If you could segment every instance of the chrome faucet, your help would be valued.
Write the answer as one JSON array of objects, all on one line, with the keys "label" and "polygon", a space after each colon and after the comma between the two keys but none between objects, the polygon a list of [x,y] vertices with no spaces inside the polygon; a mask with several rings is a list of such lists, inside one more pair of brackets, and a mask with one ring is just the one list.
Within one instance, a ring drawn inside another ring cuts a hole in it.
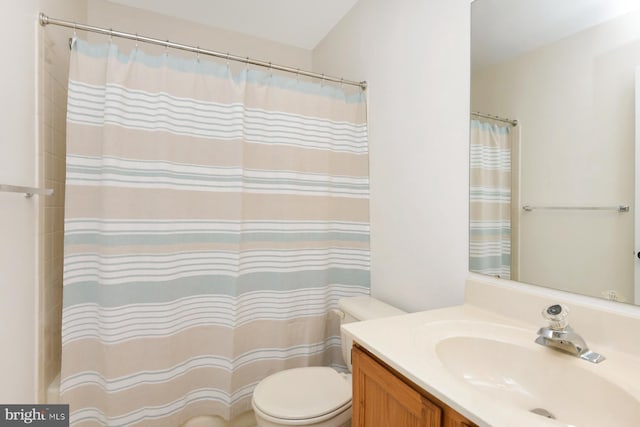
[{"label": "chrome faucet", "polygon": [[589,350],[583,338],[572,329],[568,323],[568,308],[562,305],[556,304],[548,307],[542,311],[542,315],[549,322],[549,326],[540,328],[537,332],[538,336],[535,342],[541,345],[557,349],[593,363],[600,363],[606,358],[598,353]]}]

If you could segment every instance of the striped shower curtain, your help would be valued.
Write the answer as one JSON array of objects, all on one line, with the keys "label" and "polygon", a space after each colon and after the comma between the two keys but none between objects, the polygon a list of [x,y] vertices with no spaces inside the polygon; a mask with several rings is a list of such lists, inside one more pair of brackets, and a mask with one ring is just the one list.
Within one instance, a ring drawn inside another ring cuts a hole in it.
[{"label": "striped shower curtain", "polygon": [[507,279],[511,279],[511,201],[512,197],[511,178],[512,126],[508,125],[500,125],[473,119],[470,128],[470,243],[469,266],[470,271]]},{"label": "striped shower curtain", "polygon": [[114,44],[95,45],[75,39],[70,66],[68,109],[61,392],[63,401],[70,403],[72,426],[177,426],[195,415],[218,415],[228,420],[249,409],[252,389],[265,376],[286,368],[313,365],[341,367],[339,324],[329,313],[340,297],[369,293],[368,152],[364,95],[252,70],[233,77],[228,67],[200,59],[186,60],[166,55],[150,56],[137,49],[125,55]]}]

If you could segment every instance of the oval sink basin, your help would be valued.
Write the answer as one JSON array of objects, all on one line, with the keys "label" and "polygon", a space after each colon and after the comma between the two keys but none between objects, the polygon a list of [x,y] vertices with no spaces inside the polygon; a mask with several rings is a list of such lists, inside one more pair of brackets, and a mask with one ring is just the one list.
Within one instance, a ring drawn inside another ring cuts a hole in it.
[{"label": "oval sink basin", "polygon": [[640,427],[640,403],[631,393],[599,374],[607,369],[604,364],[616,362],[609,360],[599,365],[593,365],[572,356],[533,343],[535,332],[491,323],[454,321],[430,325],[420,332],[422,345],[428,345],[448,374],[478,393],[478,399],[488,399],[486,404],[496,404],[498,410],[506,405],[512,408],[555,419],[550,425],[585,427],[595,426]]}]

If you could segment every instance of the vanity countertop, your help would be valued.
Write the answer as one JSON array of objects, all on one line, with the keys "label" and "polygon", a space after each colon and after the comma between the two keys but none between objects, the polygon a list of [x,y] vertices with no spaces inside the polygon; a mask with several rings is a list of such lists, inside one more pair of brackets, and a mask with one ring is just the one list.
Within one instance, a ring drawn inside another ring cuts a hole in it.
[{"label": "vanity countertop", "polygon": [[[491,334],[491,327],[507,332],[498,339],[506,342],[511,341],[528,354],[543,355],[543,367],[548,362],[564,368],[551,374],[545,369],[532,372],[539,380],[557,382],[561,391],[564,381],[574,381],[570,378],[562,378],[564,370],[583,373],[597,384],[600,376],[628,397],[623,412],[630,408],[624,419],[632,419],[630,426],[637,426],[640,419],[640,361],[637,356],[587,342],[593,350],[603,353],[608,359],[599,364],[593,364],[570,355],[535,344],[536,332],[544,322],[541,317],[539,324],[526,323],[470,304],[360,322],[350,323],[342,326],[343,330],[362,346],[410,380],[481,427],[546,426],[568,426],[573,424],[545,418],[513,405],[506,404],[489,393],[483,393],[449,372],[441,360],[436,349],[437,343],[444,339],[459,336],[461,327],[464,335]],[[584,402],[576,402],[577,407],[589,411],[590,407],[584,407]],[[477,352],[479,348],[470,348],[468,353]],[[463,347],[457,347],[460,353],[467,353]]]}]

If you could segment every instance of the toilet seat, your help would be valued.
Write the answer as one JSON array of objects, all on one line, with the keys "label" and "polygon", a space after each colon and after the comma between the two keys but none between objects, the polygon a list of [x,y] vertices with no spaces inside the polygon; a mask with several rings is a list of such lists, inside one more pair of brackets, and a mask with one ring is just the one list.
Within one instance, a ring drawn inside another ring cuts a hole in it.
[{"label": "toilet seat", "polygon": [[318,422],[331,418],[351,407],[352,390],[351,385],[351,375],[342,374],[329,367],[307,367],[284,370],[274,374],[261,381],[254,390],[252,403],[255,409],[271,419],[287,421],[291,424],[297,424],[301,421]]}]

